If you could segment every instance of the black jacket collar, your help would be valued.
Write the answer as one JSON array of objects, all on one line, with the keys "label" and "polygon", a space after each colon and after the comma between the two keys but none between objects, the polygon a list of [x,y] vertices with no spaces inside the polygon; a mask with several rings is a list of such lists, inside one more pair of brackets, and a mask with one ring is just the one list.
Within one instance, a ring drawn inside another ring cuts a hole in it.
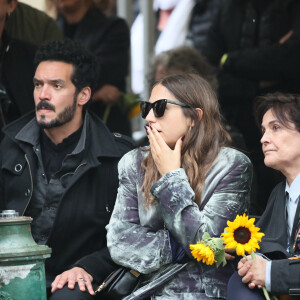
[{"label": "black jacket collar", "polygon": [[[80,141],[75,150],[80,151],[85,147],[87,139],[92,152],[97,158],[104,157],[121,157],[122,154],[117,145],[112,134],[97,116],[90,112],[86,112],[82,133]],[[4,134],[16,143],[20,145],[21,148],[24,143],[28,144],[36,145],[39,137],[39,131],[40,129],[36,121],[34,112],[31,112],[22,117],[15,121],[7,125],[3,130]]]}]

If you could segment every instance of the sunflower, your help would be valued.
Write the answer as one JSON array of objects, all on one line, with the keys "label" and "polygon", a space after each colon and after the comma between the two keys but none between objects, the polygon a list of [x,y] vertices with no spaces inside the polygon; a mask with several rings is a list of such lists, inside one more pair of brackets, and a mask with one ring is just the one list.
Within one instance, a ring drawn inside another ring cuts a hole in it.
[{"label": "sunflower", "polygon": [[264,235],[264,233],[258,232],[260,228],[254,226],[255,218],[248,219],[248,216],[244,215],[240,216],[238,214],[236,218],[233,222],[227,221],[228,228],[227,226],[224,230],[224,233],[221,234],[225,244],[225,248],[229,248],[236,249],[236,252],[238,255],[245,256],[245,250],[249,253],[254,252],[258,249],[260,249],[258,243]]},{"label": "sunflower", "polygon": [[202,262],[208,265],[212,265],[215,261],[215,257],[214,252],[210,247],[202,243],[199,243],[195,244],[191,244],[190,246],[191,252],[194,258],[197,259],[198,262],[202,260]]}]

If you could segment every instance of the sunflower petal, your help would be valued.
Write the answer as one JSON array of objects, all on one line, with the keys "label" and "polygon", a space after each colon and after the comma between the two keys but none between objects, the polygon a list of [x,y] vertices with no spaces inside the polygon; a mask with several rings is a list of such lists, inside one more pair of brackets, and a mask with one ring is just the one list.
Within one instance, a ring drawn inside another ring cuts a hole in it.
[{"label": "sunflower petal", "polygon": [[245,252],[244,247],[243,245],[238,243],[236,249],[236,251],[237,255],[241,256],[245,256]]},{"label": "sunflower petal", "polygon": [[235,249],[237,246],[237,242],[235,241],[231,241],[233,242],[227,243],[225,244],[225,248],[228,249]]}]

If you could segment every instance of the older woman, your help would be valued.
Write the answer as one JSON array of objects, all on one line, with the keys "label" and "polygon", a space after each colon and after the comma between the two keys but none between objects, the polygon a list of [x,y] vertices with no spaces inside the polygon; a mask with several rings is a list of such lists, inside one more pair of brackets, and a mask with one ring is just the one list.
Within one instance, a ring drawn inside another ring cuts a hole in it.
[{"label": "older woman", "polygon": [[277,93],[267,95],[259,99],[256,105],[256,111],[257,121],[261,124],[262,134],[261,143],[265,157],[264,161],[265,165],[279,171],[285,176],[285,180],[275,187],[269,199],[266,210],[257,224],[265,234],[261,244],[261,252],[273,260],[269,261],[260,256],[253,260],[246,261],[242,259],[239,264],[239,274],[242,278],[242,282],[248,284],[250,290],[238,280],[237,275],[232,276],[228,289],[228,299],[257,299],[264,298],[255,287],[266,287],[269,292],[276,294],[300,295],[300,259],[291,259],[291,257],[300,254],[300,229],[299,216],[300,208],[299,204],[300,188],[300,95],[281,94]]},{"label": "older woman", "polygon": [[154,85],[149,102],[141,102],[141,113],[148,123],[146,127],[150,144],[146,149],[137,149],[124,156],[119,164],[119,176],[120,184],[115,207],[109,224],[107,237],[108,247],[114,261],[123,266],[134,269],[147,276],[142,277],[151,283],[153,278],[159,278],[163,273],[166,280],[165,270],[172,267],[185,256],[189,259],[185,268],[168,278],[168,282],[152,291],[151,299],[208,299],[225,298],[227,282],[233,271],[233,266],[229,263],[226,267],[217,269],[213,266],[207,266],[192,259],[189,245],[198,242],[206,231],[212,236],[219,236],[223,231],[227,221],[234,219],[236,215],[246,211],[249,203],[252,169],[249,159],[239,151],[226,147],[228,143],[228,135],[221,124],[218,102],[209,84],[199,76],[194,74],[182,74],[163,78]]}]

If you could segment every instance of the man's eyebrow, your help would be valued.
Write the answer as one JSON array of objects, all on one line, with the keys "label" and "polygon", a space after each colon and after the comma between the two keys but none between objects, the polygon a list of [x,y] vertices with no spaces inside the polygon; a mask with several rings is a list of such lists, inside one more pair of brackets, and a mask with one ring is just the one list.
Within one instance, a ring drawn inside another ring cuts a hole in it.
[{"label": "man's eyebrow", "polygon": [[33,80],[33,82],[40,82],[42,81],[34,77]]},{"label": "man's eyebrow", "polygon": [[[63,79],[59,79],[60,78],[56,79],[52,79],[46,81],[48,82],[51,83],[55,83],[53,84],[58,83],[65,84],[65,81]],[[33,78],[33,82],[35,83],[36,82],[42,82],[44,81],[37,78]]]},{"label": "man's eyebrow", "polygon": [[48,80],[48,82],[57,83],[64,83],[66,82],[62,79],[50,79],[52,80]]}]

